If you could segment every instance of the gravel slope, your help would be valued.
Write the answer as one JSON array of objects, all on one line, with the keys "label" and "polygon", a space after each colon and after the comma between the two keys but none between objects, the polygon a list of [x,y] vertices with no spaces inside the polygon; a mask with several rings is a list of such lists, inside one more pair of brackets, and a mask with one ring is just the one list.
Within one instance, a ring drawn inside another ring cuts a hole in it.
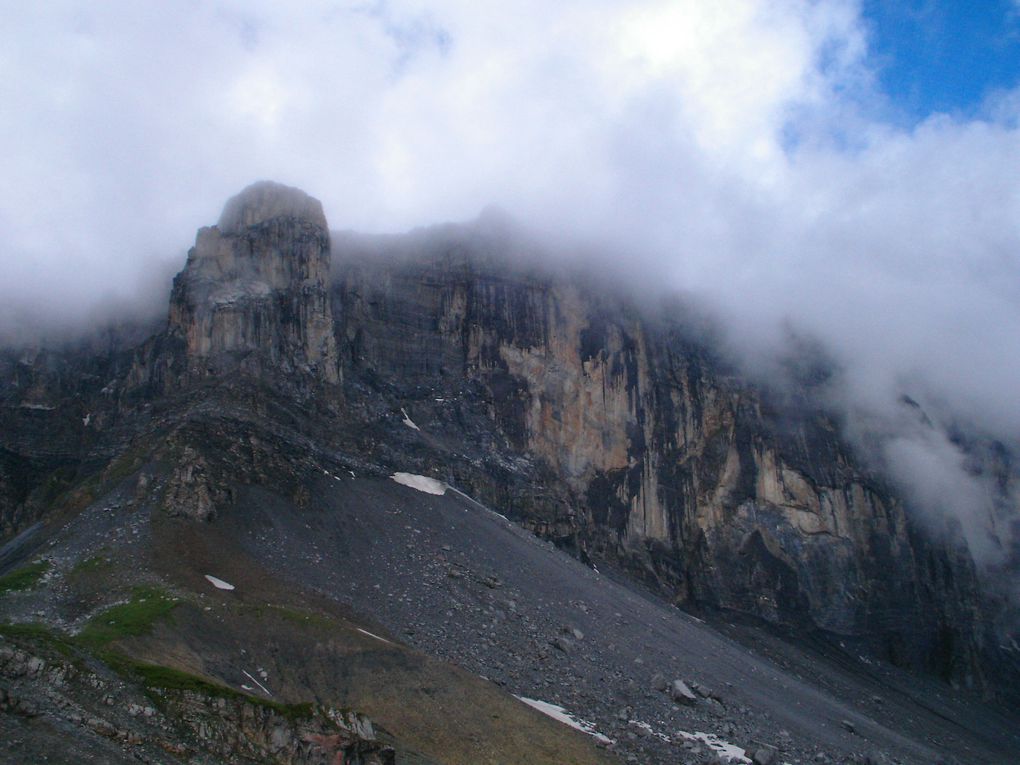
[{"label": "gravel slope", "polygon": [[[904,763],[964,762],[1013,763],[1020,746],[1016,713],[988,708],[969,698],[954,699],[946,687],[912,679],[909,684],[891,670],[800,649],[753,629],[723,625],[732,637],[612,577],[598,573],[453,490],[439,497],[385,479],[322,477],[306,510],[261,489],[242,488],[235,508],[222,519],[250,553],[279,574],[371,616],[408,643],[485,676],[516,695],[559,704],[616,742],[614,748],[637,761],[653,763],[702,762],[707,750],[678,733],[710,733],[752,752],[764,745],[775,746],[784,762],[898,761]],[[675,702],[657,687],[678,678],[701,689],[693,706]]]}]

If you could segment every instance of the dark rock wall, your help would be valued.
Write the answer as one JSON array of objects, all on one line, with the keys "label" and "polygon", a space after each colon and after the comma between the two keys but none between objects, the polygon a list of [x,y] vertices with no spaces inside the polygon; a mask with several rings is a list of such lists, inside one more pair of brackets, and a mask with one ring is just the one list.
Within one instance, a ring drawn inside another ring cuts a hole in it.
[{"label": "dark rock wall", "polygon": [[184,341],[188,377],[229,373],[240,367],[251,373],[307,374],[331,385],[338,382],[337,358],[329,306],[329,235],[319,203],[297,190],[270,184],[256,184],[229,201],[219,226],[200,229],[184,270],[175,278],[170,303],[168,335]]},{"label": "dark rock wall", "polygon": [[[618,561],[674,599],[736,610],[801,629],[823,629],[906,665],[924,666],[965,682],[980,682],[978,655],[992,646],[974,569],[967,555],[952,544],[930,540],[912,525],[903,504],[879,478],[861,468],[831,419],[819,411],[777,412],[767,393],[753,390],[668,316],[609,293],[585,279],[543,276],[530,266],[516,267],[489,256],[489,243],[449,230],[413,247],[406,242],[340,243],[335,254],[333,303],[344,373],[350,385],[416,404],[427,439],[431,423],[449,439],[451,424],[432,402],[459,395],[487,415],[502,437],[493,442],[521,466],[514,476],[471,474],[472,489],[487,499],[530,490],[531,500],[509,505],[519,520],[592,558]],[[464,446],[479,445],[477,433],[464,429]]]}]

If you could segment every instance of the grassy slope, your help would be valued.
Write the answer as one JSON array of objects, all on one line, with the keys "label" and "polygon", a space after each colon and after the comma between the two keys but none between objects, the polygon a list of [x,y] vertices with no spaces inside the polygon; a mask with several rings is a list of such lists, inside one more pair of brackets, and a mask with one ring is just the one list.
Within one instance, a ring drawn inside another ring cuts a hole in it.
[{"label": "grassy slope", "polygon": [[[179,584],[201,594],[197,602],[183,602],[174,609],[172,623],[161,622],[153,634],[119,642],[136,658],[211,677],[235,687],[246,681],[242,672],[264,668],[275,700],[293,703],[311,700],[359,710],[396,741],[400,762],[440,762],[449,765],[477,765],[528,762],[535,765],[606,764],[618,761],[595,746],[593,740],[529,708],[488,681],[393,642],[388,644],[357,631],[359,626],[388,638],[379,626],[361,623],[332,603],[276,583],[219,536],[215,527],[163,521],[156,536],[157,567]],[[209,572],[237,586],[233,592],[212,589],[203,577]]]},{"label": "grassy slope", "polygon": [[[241,672],[267,668],[274,702],[294,706],[313,701],[355,709],[368,715],[398,752],[398,763],[477,765],[528,762],[535,765],[608,764],[618,760],[594,746],[593,739],[556,722],[521,703],[488,681],[398,644],[384,643],[357,631],[359,626],[380,635],[384,629],[346,612],[339,605],[281,584],[259,570],[213,525],[171,521],[157,512],[153,517],[152,568],[174,588],[197,594],[178,600],[160,589],[136,588],[129,593],[118,587],[122,602],[99,612],[73,641],[59,636],[70,650],[88,650],[144,686],[183,682],[237,689],[252,682]],[[64,576],[76,603],[96,605],[109,602],[112,579],[123,579],[116,548],[82,561]],[[135,470],[142,459],[133,451],[113,463],[105,472],[62,494],[55,520],[67,519]],[[1,592],[33,588],[47,571],[43,564],[19,569],[3,579]],[[215,591],[203,577],[208,572],[238,585],[235,592]],[[129,572],[140,580],[145,571]]]}]

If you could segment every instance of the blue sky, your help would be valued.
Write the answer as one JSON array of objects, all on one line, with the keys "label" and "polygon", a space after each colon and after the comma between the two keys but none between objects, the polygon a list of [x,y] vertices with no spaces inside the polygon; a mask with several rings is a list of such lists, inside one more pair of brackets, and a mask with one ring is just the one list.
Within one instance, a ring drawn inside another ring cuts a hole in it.
[{"label": "blue sky", "polygon": [[1020,4],[1012,0],[866,0],[862,9],[869,36],[870,55],[882,88],[905,119],[917,122],[935,113],[972,114],[978,111],[987,96],[994,91],[1015,88],[1020,80]]}]

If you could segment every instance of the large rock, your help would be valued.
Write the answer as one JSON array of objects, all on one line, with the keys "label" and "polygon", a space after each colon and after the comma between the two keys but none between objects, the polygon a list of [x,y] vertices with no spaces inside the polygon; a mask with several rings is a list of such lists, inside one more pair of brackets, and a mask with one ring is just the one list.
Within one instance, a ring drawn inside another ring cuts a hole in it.
[{"label": "large rock", "polygon": [[218,226],[200,229],[184,270],[175,278],[170,304],[169,336],[183,340],[187,379],[239,370],[259,374],[301,375],[330,384],[339,383],[339,366],[329,302],[330,236],[320,203],[297,189],[270,183],[257,183],[227,202]]},{"label": "large rock", "polygon": [[677,703],[687,705],[694,705],[697,701],[697,696],[683,680],[675,679],[669,687],[669,694],[672,700]]}]

